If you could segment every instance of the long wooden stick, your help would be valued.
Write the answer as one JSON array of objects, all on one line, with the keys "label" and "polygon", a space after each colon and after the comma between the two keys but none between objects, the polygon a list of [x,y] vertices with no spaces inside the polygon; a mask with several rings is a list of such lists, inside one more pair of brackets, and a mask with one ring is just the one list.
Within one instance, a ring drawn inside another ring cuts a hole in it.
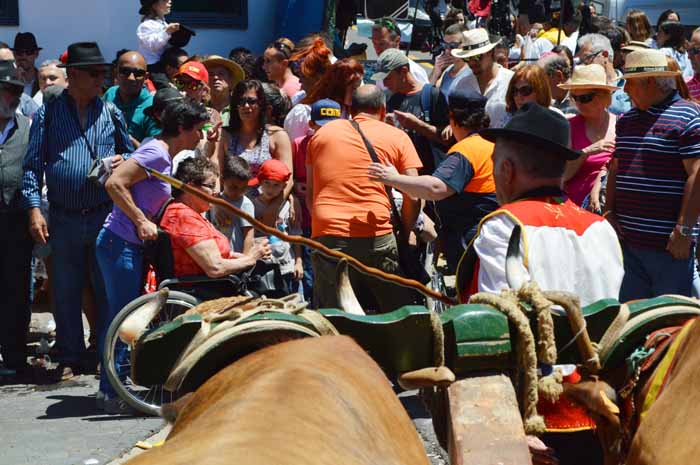
[{"label": "long wooden stick", "polygon": [[222,199],[206,193],[202,190],[186,184],[178,180],[147,167],[142,166],[148,173],[178,189],[191,194],[212,204],[217,205],[246,220],[256,229],[290,243],[306,246],[317,251],[326,258],[337,260],[345,259],[349,265],[361,273],[366,274],[396,285],[413,289],[427,297],[435,299],[449,305],[458,305],[457,301],[425,286],[420,282],[385,272],[376,268],[367,266],[355,258],[344,253],[333,250],[316,241],[298,235],[288,235],[275,228],[266,225]]}]

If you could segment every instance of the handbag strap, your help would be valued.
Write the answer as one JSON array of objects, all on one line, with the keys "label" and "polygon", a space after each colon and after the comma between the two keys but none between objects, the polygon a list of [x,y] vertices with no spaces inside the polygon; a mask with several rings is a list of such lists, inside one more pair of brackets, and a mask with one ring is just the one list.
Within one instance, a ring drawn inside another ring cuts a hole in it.
[{"label": "handbag strap", "polygon": [[77,125],[82,137],[86,144],[93,160],[96,161],[99,159],[95,149],[88,139],[82,126],[79,116],[78,112],[77,107],[73,110],[71,107],[68,112],[72,115]]},{"label": "handbag strap", "polygon": [[[114,110],[115,107],[109,102],[104,102],[105,105],[110,116],[110,119],[114,127],[115,135],[115,153],[119,153],[123,154],[126,149],[125,145],[121,143],[121,138],[116,114]],[[97,161],[99,158],[93,145],[89,141],[80,121],[78,114],[77,108],[75,108],[75,112],[69,111],[73,117],[87,146],[93,160]]]},{"label": "handbag strap", "polygon": [[[397,207],[394,201],[393,195],[390,187],[384,185],[385,191],[391,205],[392,214],[394,226],[396,228],[405,236],[403,224],[400,220],[400,215]],[[350,120],[350,123],[360,135],[371,158],[374,163],[381,163],[371,143],[362,131],[357,121]]]}]

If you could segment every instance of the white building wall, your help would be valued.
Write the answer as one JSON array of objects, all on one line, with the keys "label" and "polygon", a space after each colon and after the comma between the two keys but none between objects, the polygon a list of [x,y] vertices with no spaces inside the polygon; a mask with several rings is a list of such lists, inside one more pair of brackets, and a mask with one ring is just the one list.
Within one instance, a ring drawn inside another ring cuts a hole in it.
[{"label": "white building wall", "polygon": [[[48,59],[57,59],[70,43],[82,41],[97,41],[106,59],[110,61],[114,59],[117,51],[122,48],[135,49],[137,44],[135,32],[140,20],[138,13],[139,5],[138,0],[19,0],[19,27],[0,26],[0,41],[7,42],[11,47],[16,32],[33,32],[42,50],[36,64]],[[250,0],[248,6],[248,29],[213,29],[197,28],[197,34],[186,48],[190,54],[218,54],[225,57],[232,48],[240,46],[246,47],[257,53],[261,53],[266,45],[273,40],[274,28],[274,16],[276,0]]]}]

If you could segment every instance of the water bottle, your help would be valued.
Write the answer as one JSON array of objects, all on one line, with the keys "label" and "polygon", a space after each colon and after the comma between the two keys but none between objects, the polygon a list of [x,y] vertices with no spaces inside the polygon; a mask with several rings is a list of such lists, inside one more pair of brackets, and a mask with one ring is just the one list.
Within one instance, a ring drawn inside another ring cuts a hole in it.
[{"label": "water bottle", "polygon": [[[271,251],[271,261],[274,263],[279,263],[280,259],[284,256],[287,246],[286,242],[276,237],[271,235],[269,238],[269,243]],[[281,224],[276,228],[282,232],[286,231],[285,225]]]}]

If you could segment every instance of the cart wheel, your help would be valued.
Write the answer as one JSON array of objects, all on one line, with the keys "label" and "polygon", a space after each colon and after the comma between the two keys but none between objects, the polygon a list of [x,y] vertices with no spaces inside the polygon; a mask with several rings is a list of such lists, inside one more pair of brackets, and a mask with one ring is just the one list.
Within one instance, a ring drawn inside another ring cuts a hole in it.
[{"label": "cart wheel", "polygon": [[[140,386],[133,383],[130,377],[131,369],[131,348],[119,340],[118,332],[121,325],[130,314],[150,300],[156,298],[157,293],[151,293],[139,297],[128,304],[119,312],[110,325],[106,334],[103,357],[103,374],[107,376],[110,383],[118,395],[129,405],[135,409],[146,414],[159,416],[161,405],[174,401],[176,397],[174,393],[164,390],[163,385]],[[149,330],[160,326],[173,320],[174,318],[197,305],[199,300],[188,294],[176,291],[170,291],[165,304],[159,313],[148,326]]]}]

